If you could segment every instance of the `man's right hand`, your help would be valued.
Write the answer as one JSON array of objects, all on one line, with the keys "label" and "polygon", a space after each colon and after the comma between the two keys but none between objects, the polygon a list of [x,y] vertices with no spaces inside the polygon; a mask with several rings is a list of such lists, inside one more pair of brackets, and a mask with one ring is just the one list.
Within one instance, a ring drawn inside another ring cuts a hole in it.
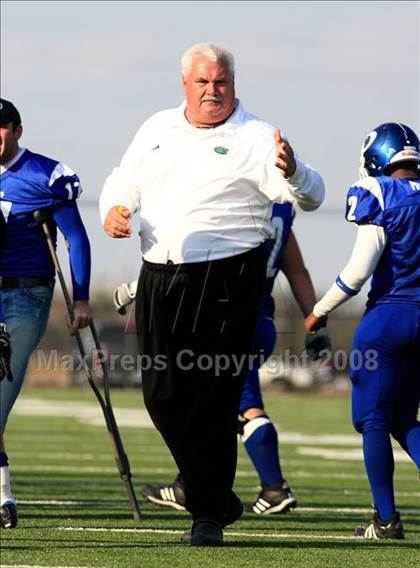
[{"label": "man's right hand", "polygon": [[6,376],[9,381],[13,381],[13,378],[10,366],[11,353],[10,342],[10,337],[8,333],[4,324],[0,323],[0,383]]},{"label": "man's right hand", "polygon": [[129,210],[123,206],[119,205],[113,207],[109,210],[104,222],[104,229],[107,235],[113,238],[129,238],[132,232],[130,220],[131,214]]}]

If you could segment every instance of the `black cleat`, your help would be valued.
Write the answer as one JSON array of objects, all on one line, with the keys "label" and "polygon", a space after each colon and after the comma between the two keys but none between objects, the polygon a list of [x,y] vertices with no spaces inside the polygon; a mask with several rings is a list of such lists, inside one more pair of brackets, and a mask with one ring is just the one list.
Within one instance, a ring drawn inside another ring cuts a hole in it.
[{"label": "black cleat", "polygon": [[142,487],[142,494],[148,501],[159,505],[172,507],[178,510],[185,510],[185,493],[183,484],[179,481],[179,477],[177,477],[174,483],[167,485],[156,485],[148,484]]},{"label": "black cleat", "polygon": [[387,523],[381,520],[376,511],[375,511],[373,519],[362,525],[356,527],[354,534],[357,537],[368,539],[374,539],[378,540],[383,539],[404,539],[404,532],[402,523],[398,512],[395,513]]},{"label": "black cleat", "polygon": [[248,508],[248,511],[261,515],[265,515],[277,513],[285,513],[297,506],[297,502],[285,479],[278,484],[271,486],[263,486],[262,490],[258,496],[257,500]]},{"label": "black cleat", "polygon": [[191,546],[198,546],[202,547],[206,546],[211,547],[220,547],[224,545],[223,538],[223,533],[221,525],[214,519],[205,517],[197,519],[193,524],[191,531]]},{"label": "black cleat", "polygon": [[16,504],[11,501],[6,501],[0,508],[0,526],[5,529],[14,528],[18,525],[18,514]]}]

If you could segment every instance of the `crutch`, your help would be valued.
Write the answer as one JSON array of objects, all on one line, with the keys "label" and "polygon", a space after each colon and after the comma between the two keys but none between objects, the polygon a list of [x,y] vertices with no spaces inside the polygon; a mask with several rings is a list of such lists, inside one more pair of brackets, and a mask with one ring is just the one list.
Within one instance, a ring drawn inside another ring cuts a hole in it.
[{"label": "crutch", "polygon": [[[95,325],[94,326],[93,320],[89,327],[95,344],[103,375],[105,398],[102,394],[95,382],[92,371],[87,361],[86,352],[79,330],[75,334],[76,340],[87,376],[88,381],[98,400],[101,407],[109,434],[116,464],[121,477],[126,487],[131,508],[134,520],[139,520],[141,516],[132,481],[132,477],[128,457],[125,452],[114,414],[110,397],[110,387],[108,369],[106,362],[103,358],[103,353]],[[49,249],[61,287],[70,321],[74,321],[74,311],[72,303],[55,249],[48,223],[50,216],[50,212],[44,209],[35,211],[33,215],[35,221],[41,225],[46,237]]]}]

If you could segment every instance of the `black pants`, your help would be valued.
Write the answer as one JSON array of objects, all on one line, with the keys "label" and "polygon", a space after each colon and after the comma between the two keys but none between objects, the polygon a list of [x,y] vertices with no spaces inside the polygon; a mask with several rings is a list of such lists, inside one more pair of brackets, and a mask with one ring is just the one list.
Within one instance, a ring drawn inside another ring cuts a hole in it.
[{"label": "black pants", "polygon": [[144,262],[139,279],[136,301],[136,321],[139,346],[143,364],[142,377],[144,400],[151,418],[167,444],[184,478],[186,493],[186,507],[194,517],[207,516],[220,519],[238,506],[238,499],[232,490],[236,471],[237,451],[236,428],[238,409],[245,376],[249,368],[249,355],[252,350],[258,308],[265,275],[265,254],[261,246],[243,254],[220,260],[171,266]]}]

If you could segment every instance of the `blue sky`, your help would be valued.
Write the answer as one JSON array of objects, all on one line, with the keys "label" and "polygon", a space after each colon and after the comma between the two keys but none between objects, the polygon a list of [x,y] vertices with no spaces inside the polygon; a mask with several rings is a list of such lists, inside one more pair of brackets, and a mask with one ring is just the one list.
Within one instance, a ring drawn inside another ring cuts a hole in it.
[{"label": "blue sky", "polygon": [[[92,243],[94,281],[110,288],[121,281],[137,277],[139,262],[139,243],[135,236],[128,242],[110,240],[103,234],[96,208],[83,204],[83,200],[97,201],[105,178],[120,159],[142,121],[156,111],[178,105],[182,99],[179,60],[184,50],[196,41],[209,41],[226,46],[235,54],[237,93],[247,110],[262,117],[284,131],[299,154],[322,173],[327,185],[325,208],[344,208],[346,189],[357,177],[360,145],[365,134],[380,122],[401,120],[419,131],[419,2],[409,2],[36,2],[3,1],[2,6],[2,96],[14,101],[21,111],[25,131],[22,145],[64,161],[81,175],[84,188],[81,209]],[[295,230],[318,289],[325,289],[348,259],[355,229],[340,216],[321,211],[298,216]]]}]

